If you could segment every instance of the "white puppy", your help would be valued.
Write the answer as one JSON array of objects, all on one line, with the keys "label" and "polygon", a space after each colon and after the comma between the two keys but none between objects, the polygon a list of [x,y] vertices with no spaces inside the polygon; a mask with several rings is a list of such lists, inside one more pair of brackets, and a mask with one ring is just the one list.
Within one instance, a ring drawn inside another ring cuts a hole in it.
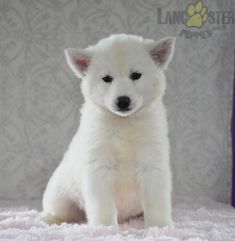
[{"label": "white puppy", "polygon": [[85,102],[82,107],[81,114],[80,126],[64,156],[63,160],[50,179],[43,197],[43,212],[40,218],[49,223],[70,222],[78,222],[86,218],[90,225],[115,225],[130,217],[135,216],[143,212],[146,227],[155,226],[161,227],[172,224],[171,207],[171,173],[169,159],[169,148],[168,131],[165,108],[162,99],[166,86],[164,72],[173,55],[175,39],[169,37],[156,42],[152,40],[130,35],[120,34],[101,40],[95,45],[82,50],[78,49],[66,49],[65,53],[69,65],[76,75],[82,79],[81,87]]}]

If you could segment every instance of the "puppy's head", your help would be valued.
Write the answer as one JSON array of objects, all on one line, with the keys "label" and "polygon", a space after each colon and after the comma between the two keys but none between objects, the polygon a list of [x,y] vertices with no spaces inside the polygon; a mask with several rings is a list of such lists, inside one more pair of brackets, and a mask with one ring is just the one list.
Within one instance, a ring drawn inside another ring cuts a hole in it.
[{"label": "puppy's head", "polygon": [[95,45],[82,50],[78,49],[66,49],[65,51],[67,62],[76,75],[82,79],[82,91],[86,101],[91,101],[98,106],[106,109],[117,115],[126,117],[147,106],[154,100],[163,96],[165,89],[165,82],[164,71],[173,56],[175,39],[170,37],[162,39],[156,42],[152,40],[140,38],[136,36],[120,34],[121,35],[114,35],[100,41]]}]

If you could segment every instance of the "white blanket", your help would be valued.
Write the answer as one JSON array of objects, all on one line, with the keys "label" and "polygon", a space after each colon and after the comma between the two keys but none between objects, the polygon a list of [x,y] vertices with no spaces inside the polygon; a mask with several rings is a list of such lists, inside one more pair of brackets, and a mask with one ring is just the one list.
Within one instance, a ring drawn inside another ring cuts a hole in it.
[{"label": "white blanket", "polygon": [[235,209],[228,205],[201,199],[197,200],[189,198],[183,198],[175,197],[173,203],[173,217],[175,224],[175,228],[155,228],[143,229],[143,217],[139,217],[131,220],[121,225],[117,228],[111,226],[107,227],[102,226],[96,227],[90,227],[86,225],[73,224],[49,225],[42,223],[35,222],[35,218],[38,214],[40,207],[40,201],[22,202],[18,202],[0,201],[0,241],[14,240],[21,241],[36,241],[40,240],[47,241],[58,241],[62,240],[69,241],[81,240],[88,241],[112,241],[129,240],[134,241],[138,240],[151,241],[155,240],[164,241],[176,241],[180,240],[189,241],[203,241],[207,240],[216,241],[230,241],[235,240]]}]

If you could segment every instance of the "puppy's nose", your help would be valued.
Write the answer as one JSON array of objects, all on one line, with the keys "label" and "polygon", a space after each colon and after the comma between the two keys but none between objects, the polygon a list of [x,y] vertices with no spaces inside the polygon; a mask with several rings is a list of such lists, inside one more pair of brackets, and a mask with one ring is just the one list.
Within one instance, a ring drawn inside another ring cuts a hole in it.
[{"label": "puppy's nose", "polygon": [[116,105],[120,111],[125,111],[129,110],[129,105],[130,107],[131,102],[130,98],[127,96],[121,96],[117,98],[115,102]]}]

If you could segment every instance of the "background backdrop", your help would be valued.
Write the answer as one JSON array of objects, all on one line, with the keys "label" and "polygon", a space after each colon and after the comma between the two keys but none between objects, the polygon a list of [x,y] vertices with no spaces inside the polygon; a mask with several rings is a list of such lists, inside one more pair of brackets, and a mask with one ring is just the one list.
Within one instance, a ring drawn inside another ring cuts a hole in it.
[{"label": "background backdrop", "polygon": [[[233,56],[232,25],[227,25],[212,32],[212,36],[207,39],[190,40],[179,36],[181,30],[187,28],[182,24],[159,24],[157,20],[157,8],[160,8],[165,16],[166,11],[186,10],[187,6],[191,1],[177,0],[173,1],[169,0],[89,0],[83,1],[63,0],[15,0],[9,1],[0,0],[0,199],[40,198],[50,175],[61,160],[79,124],[79,109],[83,100],[79,89],[80,81],[73,76],[65,61],[63,49],[67,47],[85,47],[113,33],[128,33],[140,35],[148,38],[159,39],[166,36],[177,36],[175,56],[167,71],[168,87],[165,99],[168,111],[170,130],[170,139],[172,147],[171,159],[173,168],[174,192],[180,195],[203,196],[224,202],[230,202],[231,182],[231,169],[230,126],[232,90]],[[234,9],[232,1],[210,0],[204,2],[208,9],[213,11]],[[200,31],[209,28],[205,25]]]}]

